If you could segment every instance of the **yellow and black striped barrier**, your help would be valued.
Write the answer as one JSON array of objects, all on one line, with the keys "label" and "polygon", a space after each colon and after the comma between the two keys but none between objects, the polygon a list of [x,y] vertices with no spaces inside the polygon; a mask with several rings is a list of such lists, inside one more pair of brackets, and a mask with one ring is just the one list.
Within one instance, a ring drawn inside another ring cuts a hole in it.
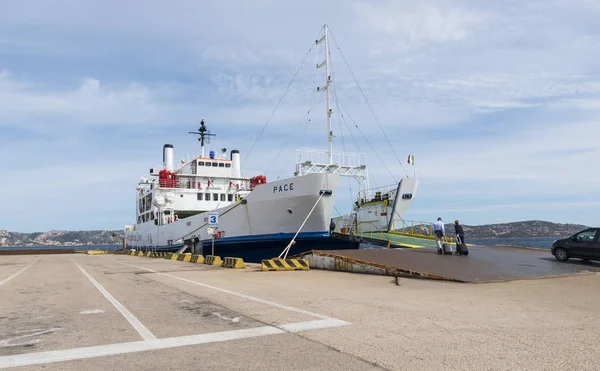
[{"label": "yellow and black striped barrier", "polygon": [[165,258],[170,260],[171,259],[173,254],[172,252],[168,252],[165,257]]},{"label": "yellow and black striped barrier", "polygon": [[239,269],[241,268],[245,268],[246,266],[242,258],[229,257],[225,257],[223,260],[222,267]]},{"label": "yellow and black striped barrier", "polygon": [[201,264],[204,263],[205,260],[203,255],[201,255],[193,254],[191,258],[190,262],[195,263]]},{"label": "yellow and black striped barrier", "polygon": [[221,266],[223,262],[219,256],[210,255],[206,255],[205,257],[204,264]]},{"label": "yellow and black striped barrier", "polygon": [[137,256],[143,256],[146,254],[142,251],[139,251],[137,254]]},{"label": "yellow and black striped barrier", "polygon": [[262,260],[261,266],[263,271],[276,271],[299,270],[309,270],[309,265],[307,259],[286,259],[274,258],[272,259],[266,259]]},{"label": "yellow and black striped barrier", "polygon": [[169,259],[172,260],[178,260],[179,254],[173,253]]},{"label": "yellow and black striped barrier", "polygon": [[130,250],[128,255],[132,256],[136,255],[136,250]]},{"label": "yellow and black striped barrier", "polygon": [[183,254],[179,254],[177,259],[178,261],[182,261],[189,262],[191,260],[192,254],[190,253],[185,253]]}]

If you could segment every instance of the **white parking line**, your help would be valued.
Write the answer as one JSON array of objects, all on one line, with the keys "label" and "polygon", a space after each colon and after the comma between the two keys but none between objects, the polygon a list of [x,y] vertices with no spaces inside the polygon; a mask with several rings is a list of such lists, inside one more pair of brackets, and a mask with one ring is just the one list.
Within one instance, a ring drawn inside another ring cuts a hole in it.
[{"label": "white parking line", "polygon": [[0,286],[1,286],[17,276],[30,267],[36,263],[36,262],[33,263],[25,267],[16,273],[10,276],[2,281],[0,281]]},{"label": "white parking line", "polygon": [[294,323],[277,326],[267,326],[238,330],[184,336],[160,339],[77,348],[7,356],[0,357],[0,369],[12,367],[32,365],[75,360],[131,353],[152,350],[156,350],[218,342],[280,334],[288,332],[292,333],[307,330],[342,326],[349,323],[340,320],[328,319]]},{"label": "white parking line", "polygon": [[310,316],[323,319],[324,320],[330,320],[339,321],[339,323],[349,324],[348,322],[342,321],[337,319],[312,312],[292,307],[269,301],[243,294],[224,289],[210,285],[187,279],[160,272],[147,268],[139,266],[120,262],[123,264],[148,271],[154,273],[193,284],[201,286],[236,296],[246,299],[258,302],[272,306],[282,309],[304,314]]},{"label": "white parking line", "polygon": [[74,263],[89,280],[113,305],[127,320],[136,330],[144,340],[156,340],[156,337],[131,313],[119,302],[90,275],[72,258],[70,258]]},{"label": "white parking line", "polygon": [[254,297],[179,277],[155,271],[151,269],[125,263],[124,264],[186,282],[216,290],[222,292],[282,309],[296,312],[319,318],[318,320],[252,328],[246,329],[158,339],[157,339],[122,305],[112,296],[72,258],[71,259],[74,263],[101,293],[115,306],[140,334],[145,339],[141,341],[120,343],[78,348],[5,356],[0,356],[0,369],[12,367],[43,364],[139,352],[218,342],[288,333],[292,333],[309,330],[342,326],[350,324],[350,323],[330,317]]},{"label": "white parking line", "polygon": [[254,328],[177,337],[150,340],[88,347],[24,354],[0,357],[0,369],[12,367],[51,363],[54,362],[67,361],[105,356],[171,348],[183,346],[226,341],[284,333],[283,330],[270,326]]}]

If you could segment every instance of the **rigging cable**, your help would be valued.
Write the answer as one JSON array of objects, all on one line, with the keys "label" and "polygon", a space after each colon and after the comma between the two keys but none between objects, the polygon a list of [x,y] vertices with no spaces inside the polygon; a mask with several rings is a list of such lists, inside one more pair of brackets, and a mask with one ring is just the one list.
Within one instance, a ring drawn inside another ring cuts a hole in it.
[{"label": "rigging cable", "polygon": [[[348,129],[350,135],[355,142],[360,153],[360,149],[357,144],[353,137],[342,113],[338,103],[337,92],[335,84],[333,84],[333,90],[334,102],[336,105],[338,117],[338,120],[340,128],[340,135],[342,143],[342,148],[344,152],[346,152],[345,145],[343,129],[342,124],[342,119],[344,119],[344,122]],[[354,201],[354,197],[352,189],[351,181],[350,177],[347,177],[349,192],[350,201],[350,205],[352,205]],[[334,75],[333,63],[331,63],[331,75]],[[331,79],[335,82],[335,77]],[[361,188],[359,181],[359,189]],[[339,210],[338,213],[339,215]]]},{"label": "rigging cable", "polygon": [[277,155],[274,158],[267,168],[264,173],[266,174],[274,163],[279,157],[281,153],[285,148],[289,142],[294,136],[294,135],[298,129],[310,114],[315,105],[320,101],[321,97],[319,96],[312,105],[311,105],[304,118],[298,123],[291,136],[289,136]]},{"label": "rigging cable", "polygon": [[[267,126],[271,120],[276,111],[283,100],[289,89],[299,72],[314,46],[314,43],[309,49],[303,59],[300,65],[296,71],[291,81],[290,81],[283,94],[276,105],[276,106],[256,139],[247,155],[242,163],[242,167],[250,155],[256,144],[262,135]],[[320,35],[321,31],[318,32],[316,39]]]},{"label": "rigging cable", "polygon": [[[351,137],[355,143],[360,153],[360,148],[354,137],[351,132],[351,130],[344,115],[342,112],[341,116],[347,128],[350,133]],[[367,139],[361,131],[361,135],[365,138],[365,140],[374,151],[375,153],[383,164],[386,169],[390,174],[390,175],[394,180],[395,183],[396,181],[393,174],[385,165],[377,153],[370,144]],[[339,103],[348,113],[349,118],[354,122],[356,127],[358,128],[354,120],[349,113],[345,108],[341,102],[337,99],[337,95],[335,96],[336,102],[336,106]],[[375,189],[379,187],[375,178],[372,179],[375,185]],[[360,133],[360,128],[359,131]]]},{"label": "rigging cable", "polygon": [[362,95],[370,109],[376,121],[384,135],[398,162],[402,168],[408,178],[408,174],[405,169],[393,148],[389,139],[383,128],[380,123],[373,109],[369,103],[363,91],[347,61],[336,40],[332,32],[330,31],[333,40],[343,59],[359,89]]},{"label": "rigging cable", "polygon": [[[348,115],[356,127],[364,138],[367,143],[371,148],[382,163],[383,165],[390,174],[394,180],[394,182],[397,182],[393,174],[386,165],[377,152],[366,137],[362,132],[356,123],[357,122],[353,119],[348,111],[340,101],[339,103],[344,110],[348,113]],[[337,95],[336,98],[337,100]]]},{"label": "rigging cable", "polygon": [[[309,123],[313,120],[309,117],[306,121],[304,127],[304,133],[302,137],[305,141]],[[289,162],[290,158],[294,152],[290,152],[290,153],[284,162],[285,165]],[[311,108],[311,109],[322,100],[321,94],[318,98],[317,102]],[[308,117],[313,112],[309,110],[309,114]],[[279,179],[280,174],[279,174],[277,179]],[[285,170],[281,169],[280,172]],[[300,147],[304,147],[302,144]],[[296,172],[293,174],[296,175]]]}]

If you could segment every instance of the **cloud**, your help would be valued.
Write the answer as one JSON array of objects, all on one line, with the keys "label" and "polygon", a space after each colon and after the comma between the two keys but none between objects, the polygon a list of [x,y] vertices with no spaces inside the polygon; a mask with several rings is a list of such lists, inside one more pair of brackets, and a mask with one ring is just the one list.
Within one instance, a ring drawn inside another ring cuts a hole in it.
[{"label": "cloud", "polygon": [[[467,206],[456,204],[452,206],[427,210],[420,210],[421,213],[438,213],[491,212],[502,210],[508,210],[512,211],[517,210],[532,210],[555,211],[567,208],[580,210],[597,209],[600,204],[600,200],[594,201],[568,202],[553,201],[527,202],[495,204],[486,204],[475,206]],[[501,222],[506,222],[508,221],[500,218]]]},{"label": "cloud", "polygon": [[[470,11],[457,6],[440,2],[426,4],[416,1],[406,1],[402,2],[388,1],[378,4],[360,1],[354,4],[359,20],[363,23],[365,28],[369,28],[383,37],[385,43],[394,50],[407,50],[412,47],[425,45],[429,43],[439,43],[458,42],[468,38],[478,25],[486,21],[487,15],[481,12]],[[379,52],[383,53],[385,49],[382,42]]]},{"label": "cloud", "polygon": [[[588,223],[598,218],[593,208],[583,206],[598,199],[598,172],[591,171],[600,155],[594,136],[600,116],[599,9],[593,1],[576,0],[481,2],[469,0],[350,2],[308,0],[294,5],[263,0],[249,4],[234,0],[209,6],[193,1],[162,3],[104,1],[83,4],[73,0],[62,1],[59,6],[27,1],[0,4],[0,166],[10,178],[28,177],[24,169],[34,169],[48,180],[48,187],[57,197],[31,197],[34,181],[22,187],[0,184],[0,192],[12,194],[2,225],[19,230],[30,228],[30,214],[19,219],[13,216],[24,210],[53,210],[60,199],[62,216],[81,215],[76,225],[94,228],[119,228],[131,218],[131,193],[139,176],[160,160],[162,143],[174,143],[177,159],[197,150],[197,142],[189,134],[203,117],[216,136],[213,146],[241,149],[246,176],[266,171],[269,180],[294,174],[294,148],[304,145],[327,148],[324,99],[308,112],[317,98],[316,86],[323,86],[324,72],[315,68],[325,54],[313,41],[323,22],[330,26],[334,86],[332,123],[336,150],[367,152],[372,187],[387,185],[405,175],[402,167],[422,180],[419,192],[407,215],[426,218],[437,209],[468,217],[468,221],[515,220],[525,215],[550,220],[561,218]],[[341,181],[337,210],[346,210],[357,187]],[[311,52],[253,150],[249,152],[310,47]],[[94,201],[103,206],[103,212],[87,219],[87,189],[95,189]],[[56,219],[40,211],[34,229],[51,229]],[[417,156],[415,169],[404,162],[409,152]]]},{"label": "cloud", "polygon": [[5,125],[22,125],[24,121],[34,124],[48,125],[38,120],[42,119],[61,120],[63,124],[73,124],[82,125],[99,124],[103,125],[152,123],[157,122],[166,117],[172,92],[167,89],[158,88],[152,89],[142,84],[136,83],[113,86],[103,86],[99,80],[87,77],[82,78],[78,86],[56,90],[51,90],[46,86],[30,81],[17,78],[5,70],[0,75],[0,121]]}]

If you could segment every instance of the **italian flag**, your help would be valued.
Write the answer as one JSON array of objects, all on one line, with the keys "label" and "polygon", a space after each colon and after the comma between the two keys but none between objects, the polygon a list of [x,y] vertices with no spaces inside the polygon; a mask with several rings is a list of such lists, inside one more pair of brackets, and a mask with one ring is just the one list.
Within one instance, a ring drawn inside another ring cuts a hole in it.
[{"label": "italian flag", "polygon": [[414,155],[408,155],[408,159],[407,162],[412,165],[414,165]]}]

